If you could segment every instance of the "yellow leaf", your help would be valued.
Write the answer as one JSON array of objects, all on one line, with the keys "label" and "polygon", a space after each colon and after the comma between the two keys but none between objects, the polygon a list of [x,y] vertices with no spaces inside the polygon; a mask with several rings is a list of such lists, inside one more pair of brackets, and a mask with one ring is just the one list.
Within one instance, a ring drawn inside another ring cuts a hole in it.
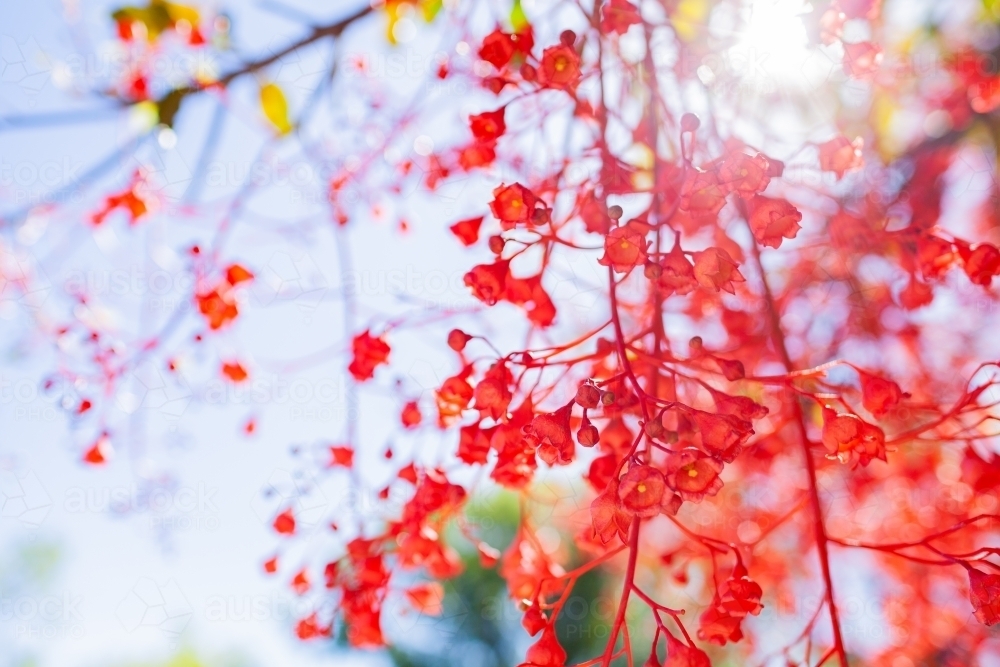
[{"label": "yellow leaf", "polygon": [[199,14],[197,9],[191,6],[168,2],[164,2],[161,0],[154,0],[152,4],[162,4],[173,21],[187,20],[193,26],[197,25],[199,21]]},{"label": "yellow leaf", "polygon": [[893,160],[903,148],[900,138],[895,131],[900,108],[891,98],[883,93],[876,93],[871,109],[871,120],[876,133],[877,140],[876,145],[881,158],[887,162]]},{"label": "yellow leaf", "polygon": [[677,34],[682,40],[690,42],[697,37],[702,30],[710,9],[708,0],[681,0],[678,4],[671,19],[674,28]]},{"label": "yellow leaf", "polygon": [[430,23],[436,17],[443,7],[443,0],[424,0],[421,4],[424,18],[426,22]]},{"label": "yellow leaf", "polygon": [[288,105],[284,94],[280,87],[273,83],[269,83],[261,87],[260,92],[260,103],[265,116],[274,126],[278,130],[279,134],[286,134],[291,131],[292,127],[288,117]]},{"label": "yellow leaf", "polygon": [[199,660],[189,651],[184,651],[173,658],[169,663],[168,667],[203,667],[203,663]]},{"label": "yellow leaf", "polygon": [[164,31],[174,28],[178,21],[186,21],[192,26],[197,26],[199,19],[199,14],[196,8],[185,5],[168,2],[164,0],[151,0],[147,6],[126,6],[114,11],[111,17],[117,21],[125,21],[135,23],[140,23],[145,27],[147,40],[152,43],[156,41]]},{"label": "yellow leaf", "polygon": [[530,25],[523,9],[520,0],[515,0],[510,15],[510,19],[513,31],[516,33],[520,32]]}]

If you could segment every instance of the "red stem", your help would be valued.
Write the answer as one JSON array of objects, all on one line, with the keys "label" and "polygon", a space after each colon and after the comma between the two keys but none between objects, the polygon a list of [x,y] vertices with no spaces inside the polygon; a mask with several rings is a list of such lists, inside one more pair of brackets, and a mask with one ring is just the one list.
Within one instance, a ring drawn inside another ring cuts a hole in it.
[{"label": "red stem", "polygon": [[[834,650],[842,667],[848,667],[847,654],[844,645],[837,607],[835,602],[829,557],[828,542],[819,495],[815,467],[801,405],[797,396],[792,405],[809,483],[809,495],[814,517],[815,538],[825,587],[825,595],[829,610],[834,641]],[[766,302],[775,346],[788,373],[794,372],[794,367],[788,351],[773,297],[760,256],[760,251],[755,241],[751,241],[751,247],[760,276]]]}]

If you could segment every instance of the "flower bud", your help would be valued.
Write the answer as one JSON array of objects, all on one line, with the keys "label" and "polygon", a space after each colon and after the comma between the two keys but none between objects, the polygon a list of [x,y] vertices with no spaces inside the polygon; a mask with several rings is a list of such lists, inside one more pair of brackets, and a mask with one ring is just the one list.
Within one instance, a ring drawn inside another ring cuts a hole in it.
[{"label": "flower bud", "polygon": [[454,329],[449,332],[447,340],[449,347],[450,347],[457,352],[461,352],[465,347],[467,343],[472,337],[458,329]]},{"label": "flower bud", "polygon": [[582,383],[578,388],[575,399],[576,403],[585,408],[591,409],[597,407],[601,399],[601,391],[594,385],[590,383]]},{"label": "flower bud", "polygon": [[577,433],[577,439],[580,445],[586,447],[591,447],[595,445],[599,442],[599,433],[596,427],[591,423],[580,428]]}]

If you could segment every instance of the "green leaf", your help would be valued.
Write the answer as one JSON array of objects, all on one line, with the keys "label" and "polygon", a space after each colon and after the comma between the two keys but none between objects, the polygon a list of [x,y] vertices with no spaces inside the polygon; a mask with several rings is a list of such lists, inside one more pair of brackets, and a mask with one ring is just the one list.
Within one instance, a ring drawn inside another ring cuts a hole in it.
[{"label": "green leaf", "polygon": [[529,26],[529,22],[523,10],[520,0],[514,0],[514,4],[510,14],[510,21],[514,32],[520,32]]},{"label": "green leaf", "polygon": [[443,7],[443,0],[424,0],[422,3],[423,16],[426,22],[431,23],[439,13]]}]

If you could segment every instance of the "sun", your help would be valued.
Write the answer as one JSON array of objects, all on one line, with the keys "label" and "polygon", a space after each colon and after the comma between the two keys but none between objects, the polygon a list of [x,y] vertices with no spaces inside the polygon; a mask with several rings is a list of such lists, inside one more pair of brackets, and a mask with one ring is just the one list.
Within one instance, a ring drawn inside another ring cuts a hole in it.
[{"label": "sun", "polygon": [[735,32],[736,42],[727,53],[731,70],[746,83],[767,88],[777,87],[781,88],[794,87],[802,78],[802,66],[811,54],[811,47],[802,17],[813,9],[802,0],[745,0]]}]

